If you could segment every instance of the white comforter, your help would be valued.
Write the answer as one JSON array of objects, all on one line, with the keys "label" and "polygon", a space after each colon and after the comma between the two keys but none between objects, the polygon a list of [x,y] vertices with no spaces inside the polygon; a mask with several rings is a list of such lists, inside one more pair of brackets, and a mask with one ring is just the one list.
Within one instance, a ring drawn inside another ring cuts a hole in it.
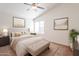
[{"label": "white comforter", "polygon": [[36,37],[32,35],[33,36],[29,35],[28,36],[20,37],[15,37],[17,38],[13,37],[10,47],[11,46],[16,53],[17,56],[23,56],[28,53],[27,48],[28,45],[38,41],[44,39],[41,37],[37,37],[36,35]]},{"label": "white comforter", "polygon": [[34,35],[24,35],[17,37],[13,37],[11,38],[11,42],[10,46],[15,50],[15,48],[14,48],[18,42],[29,38],[34,37]]}]

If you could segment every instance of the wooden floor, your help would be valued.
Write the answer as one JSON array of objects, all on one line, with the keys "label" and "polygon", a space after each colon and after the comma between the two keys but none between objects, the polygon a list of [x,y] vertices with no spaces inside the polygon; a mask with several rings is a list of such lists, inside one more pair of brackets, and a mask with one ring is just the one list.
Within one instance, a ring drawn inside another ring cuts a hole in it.
[{"label": "wooden floor", "polygon": [[[46,50],[39,55],[40,56],[72,56],[73,54],[70,48],[65,46],[59,45],[54,43],[50,43],[49,49]],[[16,56],[16,55],[11,49],[9,45],[2,47],[0,47],[0,56]]]},{"label": "wooden floor", "polygon": [[72,51],[69,47],[61,45],[55,44],[56,43],[51,43],[48,50],[47,50],[40,54],[42,56],[72,56],[73,55]]}]

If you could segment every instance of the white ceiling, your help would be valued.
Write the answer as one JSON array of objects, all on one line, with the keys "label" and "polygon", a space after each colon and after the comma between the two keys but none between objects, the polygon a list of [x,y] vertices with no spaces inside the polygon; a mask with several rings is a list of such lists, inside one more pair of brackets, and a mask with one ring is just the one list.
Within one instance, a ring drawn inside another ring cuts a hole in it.
[{"label": "white ceiling", "polygon": [[[36,8],[38,9],[34,10],[30,7],[32,6],[26,5],[23,3],[0,3],[0,10],[1,12],[5,12],[12,15],[18,17],[15,15],[19,15],[24,18],[29,19],[33,19],[40,15],[41,14],[47,11],[52,8],[54,8],[56,4],[54,3],[40,3],[39,6],[46,8],[44,10]],[[29,9],[31,10],[28,10]]]}]

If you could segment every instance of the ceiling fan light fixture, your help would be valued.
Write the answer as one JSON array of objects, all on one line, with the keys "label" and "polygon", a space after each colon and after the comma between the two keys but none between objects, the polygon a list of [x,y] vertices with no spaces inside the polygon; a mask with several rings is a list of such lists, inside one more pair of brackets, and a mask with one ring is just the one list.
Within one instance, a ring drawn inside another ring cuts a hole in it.
[{"label": "ceiling fan light fixture", "polygon": [[32,9],[37,9],[37,6],[32,6]]},{"label": "ceiling fan light fixture", "polygon": [[32,4],[32,9],[36,9],[37,8],[37,4],[35,3]]},{"label": "ceiling fan light fixture", "polygon": [[30,8],[36,10],[37,8],[40,9],[46,9],[43,7],[41,7],[39,3],[33,3],[31,4],[27,3],[23,3],[32,7]]}]

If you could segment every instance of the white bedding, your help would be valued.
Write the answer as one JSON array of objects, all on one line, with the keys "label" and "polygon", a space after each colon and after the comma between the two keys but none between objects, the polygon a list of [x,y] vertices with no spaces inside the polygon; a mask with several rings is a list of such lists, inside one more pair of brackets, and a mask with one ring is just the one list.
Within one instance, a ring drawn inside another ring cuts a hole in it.
[{"label": "white bedding", "polygon": [[33,37],[35,37],[35,35],[24,35],[17,37],[13,37],[11,38],[11,42],[10,46],[12,46],[12,47],[16,45],[16,43],[22,40],[27,39]]},{"label": "white bedding", "polygon": [[13,47],[13,49],[16,53],[17,56],[23,56],[28,53],[27,48],[28,45],[36,42],[43,39],[42,37],[38,37],[33,35],[25,35],[27,36],[19,37],[13,37],[12,40],[11,45],[10,45],[12,49]]},{"label": "white bedding", "polygon": [[[40,40],[43,40],[39,38],[41,37],[36,37],[34,38],[35,37],[31,38],[30,38],[26,40],[19,41],[19,42],[16,46],[16,54],[20,56],[23,56],[28,53],[27,48],[27,46],[31,45],[36,42]],[[40,39],[36,39],[38,38]]]}]

